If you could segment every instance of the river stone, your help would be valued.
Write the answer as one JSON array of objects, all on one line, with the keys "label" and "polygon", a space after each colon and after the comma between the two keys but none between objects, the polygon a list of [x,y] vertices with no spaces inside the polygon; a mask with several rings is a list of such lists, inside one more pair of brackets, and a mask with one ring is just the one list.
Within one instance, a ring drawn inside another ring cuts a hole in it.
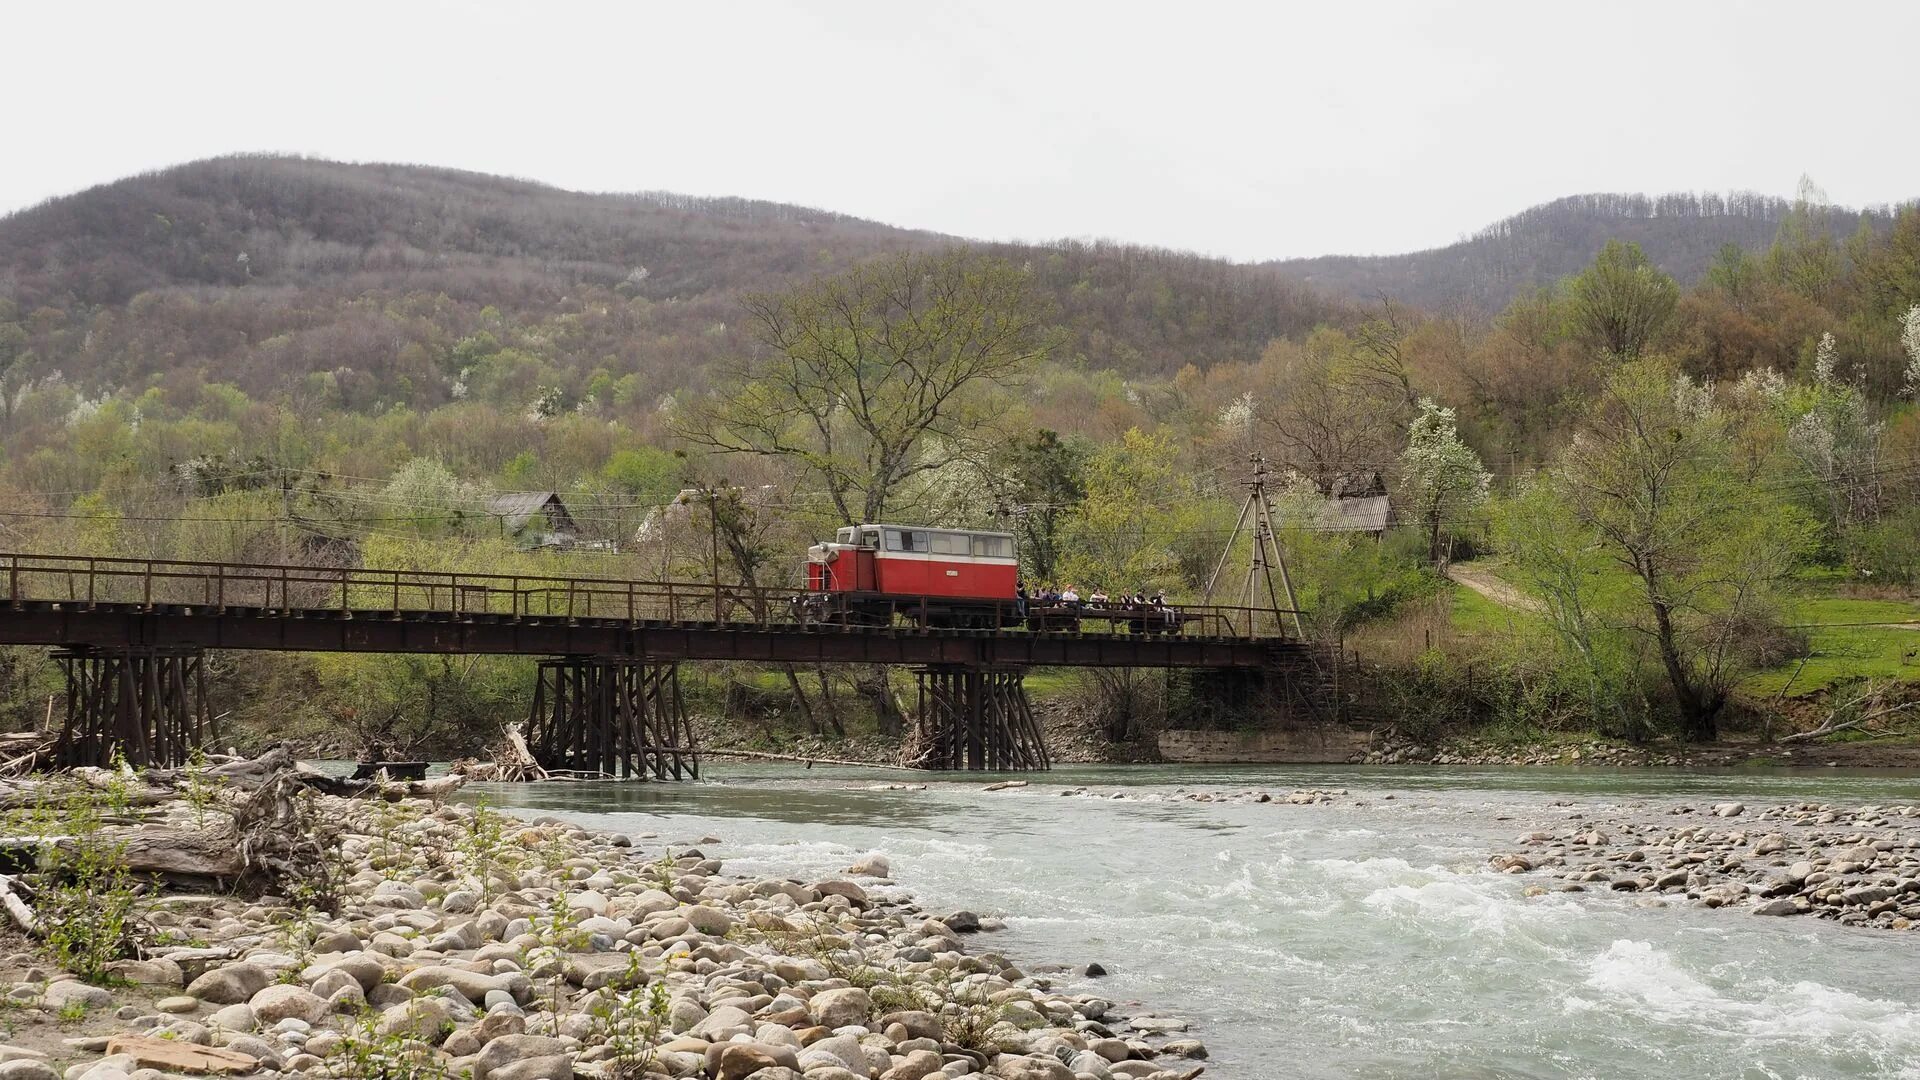
[{"label": "river stone", "polygon": [[718,1005],[689,1031],[689,1035],[711,1041],[724,1041],[737,1031],[750,1031],[752,1026],[752,1016],[740,1007],[729,1005]]},{"label": "river stone", "polygon": [[962,909],[942,917],[938,920],[954,933],[959,934],[975,933],[981,929],[981,919],[976,913]]},{"label": "river stone", "polygon": [[831,1029],[863,1023],[868,1019],[872,1009],[871,999],[866,991],[855,987],[818,991],[808,1002],[809,1015],[816,1024]]},{"label": "river stone", "polygon": [[815,883],[812,888],[823,896],[840,896],[859,905],[865,905],[870,902],[864,889],[853,881],[839,880],[828,880]]},{"label": "river stone", "polygon": [[380,1035],[401,1035],[437,1045],[452,1023],[450,1008],[445,1001],[437,998],[423,997],[389,1007],[381,1015],[376,1027],[376,1033]]},{"label": "river stone", "polygon": [[254,995],[248,1003],[260,1023],[272,1025],[289,1018],[296,1018],[311,1023],[319,1021],[328,1011],[328,1002],[305,988],[289,984],[279,984],[264,988]]},{"label": "river stone", "polygon": [[472,1067],[474,1080],[571,1080],[573,1074],[567,1042],[560,1039],[533,1035],[507,1035],[489,1042],[474,1059]]},{"label": "river stone", "polygon": [[359,982],[363,991],[369,993],[386,980],[387,967],[374,953],[358,952],[346,955],[329,963],[318,964],[302,973],[310,984],[328,971],[336,970],[346,972]]},{"label": "river stone", "polygon": [[889,1013],[881,1018],[882,1028],[898,1023],[906,1030],[910,1038],[929,1038],[938,1039],[943,1036],[943,1028],[940,1019],[931,1012],[919,1010],[902,1010]]},{"label": "river stone", "polygon": [[1759,916],[1789,916],[1801,914],[1801,908],[1790,898],[1778,898],[1757,904],[1752,910],[1752,914]]},{"label": "river stone", "polygon": [[113,1002],[112,995],[106,990],[75,980],[63,980],[50,983],[41,997],[45,1008],[56,1011],[77,1003],[87,1009],[110,1006]]},{"label": "river stone", "polygon": [[419,994],[441,987],[449,987],[473,1004],[483,1001],[488,991],[496,990],[511,991],[511,982],[506,976],[485,974],[452,967],[423,967],[408,973],[397,981],[396,985]]},{"label": "river stone", "polygon": [[678,914],[694,929],[711,936],[723,936],[731,930],[734,924],[732,916],[719,908],[702,905],[695,905],[681,909]]},{"label": "river stone", "polygon": [[44,1062],[28,1058],[19,1058],[0,1062],[0,1080],[61,1080],[61,1073]]},{"label": "river stone", "polygon": [[124,960],[114,961],[105,966],[108,975],[134,984],[168,988],[177,988],[185,985],[185,976],[179,964],[169,959],[160,958],[147,960]]},{"label": "river stone", "polygon": [[[210,1026],[229,1031],[242,1032],[253,1032],[258,1026],[258,1019],[249,1004],[236,1004],[219,1008],[206,1019]],[[174,999],[164,999],[160,1004],[164,1006],[166,1000]]]},{"label": "river stone", "polygon": [[1204,1059],[1208,1057],[1208,1051],[1200,1040],[1190,1038],[1170,1040],[1160,1048],[1163,1055],[1181,1057],[1191,1059]]},{"label": "river stone", "polygon": [[186,987],[187,994],[215,1004],[233,1004],[246,1003],[257,993],[271,984],[273,980],[266,969],[256,964],[241,962],[210,969]]},{"label": "river stone", "polygon": [[881,878],[891,877],[889,858],[883,854],[875,852],[867,854],[859,858],[847,869],[846,873],[862,876]]},{"label": "river stone", "polygon": [[716,1063],[707,1070],[718,1080],[742,1080],[763,1069],[779,1067],[795,1067],[798,1058],[788,1049],[784,1061],[776,1055],[774,1047],[749,1043],[730,1043],[713,1047],[712,1057]]},{"label": "river stone", "polygon": [[882,1074],[881,1080],[921,1080],[943,1070],[944,1062],[940,1053],[922,1049],[912,1051],[906,1054],[904,1059]]},{"label": "river stone", "polygon": [[1076,1080],[1074,1073],[1058,1060],[1050,1058],[1002,1055],[995,1063],[989,1074],[1008,1080]]}]

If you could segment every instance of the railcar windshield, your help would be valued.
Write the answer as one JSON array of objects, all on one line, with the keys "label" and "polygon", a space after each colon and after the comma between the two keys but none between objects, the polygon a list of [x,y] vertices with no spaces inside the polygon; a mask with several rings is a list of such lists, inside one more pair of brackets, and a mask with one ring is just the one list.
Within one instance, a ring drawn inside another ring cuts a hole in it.
[{"label": "railcar windshield", "polygon": [[855,541],[855,529],[849,527],[839,529],[836,534],[835,542],[844,545],[852,545]]}]

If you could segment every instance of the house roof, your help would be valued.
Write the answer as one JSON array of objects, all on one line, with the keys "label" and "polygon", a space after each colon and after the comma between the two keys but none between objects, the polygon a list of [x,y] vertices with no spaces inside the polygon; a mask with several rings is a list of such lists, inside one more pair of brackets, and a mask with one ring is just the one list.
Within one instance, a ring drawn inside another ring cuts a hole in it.
[{"label": "house roof", "polygon": [[1368,497],[1336,499],[1328,501],[1333,514],[1327,527],[1330,531],[1383,532],[1388,526],[1391,510],[1389,497],[1385,495]]},{"label": "house roof", "polygon": [[493,497],[487,504],[487,513],[502,519],[510,532],[519,532],[535,514],[545,516],[552,532],[571,532],[575,530],[575,524],[559,495],[554,492],[512,492]]}]

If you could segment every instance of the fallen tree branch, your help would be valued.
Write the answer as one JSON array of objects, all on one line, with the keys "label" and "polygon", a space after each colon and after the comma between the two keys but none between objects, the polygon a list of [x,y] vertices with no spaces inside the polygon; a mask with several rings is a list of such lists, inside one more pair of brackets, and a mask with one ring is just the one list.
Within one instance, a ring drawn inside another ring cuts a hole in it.
[{"label": "fallen tree branch", "polygon": [[8,875],[0,875],[0,904],[20,929],[33,936],[44,936],[44,931],[34,911],[14,890],[12,877]]},{"label": "fallen tree branch", "polygon": [[[1830,720],[1818,728],[1785,736],[1778,741],[1783,743],[1804,741],[1848,730],[1859,728],[1868,723],[1889,715],[1920,706],[1920,701],[1913,701],[1879,709],[1841,723],[1835,723]],[[1873,737],[1888,737],[1896,732],[1884,732],[1882,733],[1868,733]]]},{"label": "fallen tree branch", "polygon": [[811,766],[817,764],[917,772],[924,771],[914,767],[889,763],[880,763],[831,758],[811,757],[739,750],[727,750],[702,748],[697,752],[704,757],[726,757],[801,763]]}]

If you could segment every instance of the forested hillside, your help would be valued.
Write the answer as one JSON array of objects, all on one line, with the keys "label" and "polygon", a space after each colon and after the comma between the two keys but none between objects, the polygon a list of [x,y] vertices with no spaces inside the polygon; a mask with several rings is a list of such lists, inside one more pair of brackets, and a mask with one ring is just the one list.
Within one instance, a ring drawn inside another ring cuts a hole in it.
[{"label": "forested hillside", "polygon": [[[1609,238],[1638,244],[1656,267],[1685,284],[1699,281],[1722,246],[1731,243],[1749,249],[1766,247],[1793,210],[1795,201],[1750,193],[1726,195],[1680,193],[1661,196],[1594,194],[1566,197],[1527,210],[1489,226],[1454,245],[1391,256],[1324,256],[1271,263],[1331,295],[1364,302],[1386,296],[1397,302],[1435,312],[1486,316],[1498,311],[1528,289],[1550,285],[1586,266]],[[1863,228],[1886,231],[1894,216],[1888,209],[1856,211],[1834,208],[1824,213],[1821,227],[1837,240],[1846,240]]]},{"label": "forested hillside", "polygon": [[[440,404],[461,395],[459,372],[473,367],[480,332],[518,355],[481,375],[518,393],[548,385],[575,399],[617,383],[626,399],[650,402],[697,385],[710,362],[747,347],[736,326],[739,296],[845,268],[878,253],[947,246],[958,240],[794,206],[666,194],[592,195],[454,170],[236,156],[122,180],[0,219],[0,299],[26,327],[11,383],[58,373],[84,387],[103,389],[176,374],[233,383],[253,395],[295,391],[312,375],[347,408]],[[1072,354],[1095,367],[1156,374],[1255,354],[1269,338],[1302,332],[1339,310],[1273,270],[1121,245],[1065,243],[1045,246],[995,245],[994,252],[1031,269]],[[466,390],[483,397],[490,388],[468,381]]]}]

